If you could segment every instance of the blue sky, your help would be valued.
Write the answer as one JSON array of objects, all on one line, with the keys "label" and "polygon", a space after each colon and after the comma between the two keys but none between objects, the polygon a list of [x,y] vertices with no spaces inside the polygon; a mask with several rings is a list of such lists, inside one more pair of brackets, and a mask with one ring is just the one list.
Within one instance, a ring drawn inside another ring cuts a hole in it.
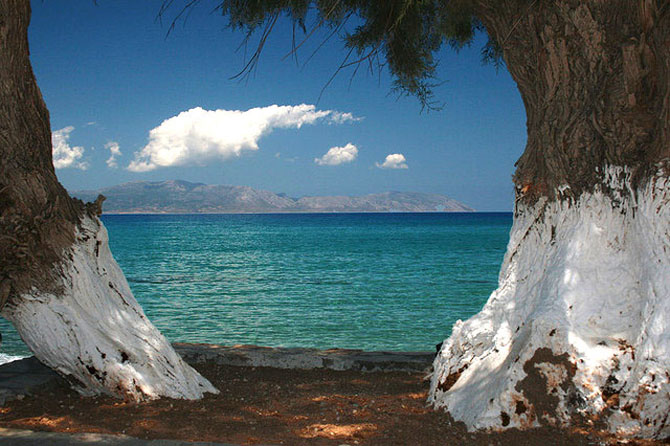
[{"label": "blue sky", "polygon": [[[423,113],[417,99],[391,95],[389,75],[371,75],[362,69],[350,83],[351,72],[342,72],[318,99],[322,89],[345,55],[338,40],[331,40],[305,65],[284,57],[291,49],[291,28],[288,20],[276,26],[254,74],[244,82],[229,79],[244,66],[243,34],[229,30],[224,19],[211,13],[207,0],[166,38],[168,23],[155,20],[161,0],[116,0],[80,1],[52,0],[32,2],[33,14],[29,34],[33,67],[51,116],[51,124],[58,153],[56,157],[57,176],[68,189],[95,189],[128,181],[177,179],[212,184],[246,185],[298,197],[306,195],[358,195],[392,190],[443,193],[480,210],[511,210],[513,201],[512,173],[526,142],[525,114],[519,94],[507,71],[480,64],[481,41],[457,54],[445,48],[440,55],[439,78],[445,82],[435,90],[436,98],[445,104],[442,111]],[[316,34],[299,50],[298,59],[304,63],[324,36]],[[256,48],[253,38],[247,52]]]}]

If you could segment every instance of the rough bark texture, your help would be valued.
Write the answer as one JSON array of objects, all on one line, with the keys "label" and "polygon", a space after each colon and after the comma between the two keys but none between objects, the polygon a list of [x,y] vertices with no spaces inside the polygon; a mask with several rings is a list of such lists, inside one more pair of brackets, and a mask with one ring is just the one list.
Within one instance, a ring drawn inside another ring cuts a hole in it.
[{"label": "rough bark texture", "polygon": [[503,49],[505,61],[520,90],[527,111],[528,143],[515,174],[516,192],[514,223],[498,286],[480,313],[456,325],[435,360],[429,400],[472,428],[532,427],[543,424],[568,425],[578,416],[623,435],[663,438],[670,437],[670,220],[670,2],[649,0],[479,0],[477,14]]},{"label": "rough bark texture", "polygon": [[135,400],[151,399],[166,396],[174,398],[199,399],[206,392],[219,393],[212,385],[181,359],[169,343],[148,319],[135,299],[121,270],[110,252],[106,230],[97,217],[84,216],[76,226],[75,241],[71,247],[66,248],[66,259],[59,263],[58,292],[46,292],[33,289],[8,302],[0,313],[14,325],[26,344],[43,363],[66,377],[83,394],[105,393]]},{"label": "rough bark texture", "polygon": [[99,218],[103,197],[86,205],[71,198],[57,180],[52,162],[52,148],[49,116],[30,65],[27,33],[30,15],[29,0],[1,0],[0,5],[0,314],[14,324],[19,334],[38,359],[68,378],[84,393],[104,393],[136,400],[166,396],[177,398],[198,399],[206,392],[218,392],[211,384],[183,361],[143,313],[108,248],[106,231]]},{"label": "rough bark texture", "polygon": [[483,0],[478,2],[478,15],[501,46],[507,66],[521,93],[527,113],[528,140],[526,150],[518,162],[515,180],[519,197],[531,204],[544,195],[552,199],[560,186],[569,186],[563,195],[575,197],[603,183],[603,166],[629,166],[635,186],[657,172],[656,163],[670,156],[670,7],[667,2],[656,0],[551,0]]},{"label": "rough bark texture", "polygon": [[74,241],[74,226],[84,209],[83,205],[72,200],[57,180],[52,162],[49,114],[36,83],[29,59],[28,38],[27,33],[30,15],[30,6],[28,0],[3,0],[0,4],[0,309],[6,301],[31,288],[47,289],[54,286],[53,264],[61,258],[62,251]]},{"label": "rough bark texture", "polygon": [[533,206],[517,203],[515,219],[497,287],[480,313],[467,320],[457,322],[435,361],[430,400],[436,406],[448,409],[453,417],[474,429],[518,427],[525,428],[546,424],[566,426],[577,417],[624,435],[664,438],[670,436],[670,278],[670,185],[667,170],[661,169],[630,198],[631,175],[627,168],[609,167],[605,171],[607,191],[585,192],[576,200],[540,200]]}]

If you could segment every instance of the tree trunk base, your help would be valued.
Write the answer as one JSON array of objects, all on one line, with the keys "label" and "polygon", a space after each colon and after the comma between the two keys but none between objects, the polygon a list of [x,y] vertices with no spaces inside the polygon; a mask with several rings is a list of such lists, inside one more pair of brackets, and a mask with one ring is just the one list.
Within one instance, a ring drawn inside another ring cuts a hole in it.
[{"label": "tree trunk base", "polygon": [[212,385],[181,359],[169,343],[147,318],[133,296],[124,276],[109,250],[107,231],[98,218],[85,214],[77,228],[74,245],[64,252],[62,264],[58,267],[61,275],[58,293],[31,292],[14,298],[2,309],[2,315],[13,323],[21,337],[38,359],[70,380],[82,394],[105,393],[133,400],[153,399],[162,396],[187,399],[199,399],[206,392],[219,393]]},{"label": "tree trunk base", "polygon": [[620,435],[660,438],[670,437],[670,189],[670,180],[663,168],[645,184],[634,191],[627,168],[609,167],[602,172],[602,186],[591,193],[584,193],[577,199],[562,197],[560,189],[556,201],[541,200],[533,206],[518,205],[507,251],[500,275],[499,286],[480,313],[464,322],[458,320],[435,360],[429,400],[435,407],[447,409],[457,421],[462,421],[471,429],[527,428],[544,424],[564,426],[581,417],[586,423],[604,426]]}]

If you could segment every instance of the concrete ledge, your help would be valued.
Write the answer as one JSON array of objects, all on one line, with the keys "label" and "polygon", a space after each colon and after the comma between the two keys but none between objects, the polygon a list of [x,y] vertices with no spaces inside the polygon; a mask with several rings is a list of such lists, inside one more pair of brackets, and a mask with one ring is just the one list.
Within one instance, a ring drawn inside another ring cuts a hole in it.
[{"label": "concrete ledge", "polygon": [[[218,345],[177,343],[174,349],[189,363],[200,363],[210,361],[218,364],[234,366],[269,367],[285,369],[314,369],[349,370],[369,372],[403,371],[429,373],[434,354],[427,352],[369,352],[358,350],[335,349],[323,350],[300,348],[274,348],[249,345],[223,346]],[[24,359],[0,365],[0,406],[7,401],[30,395],[37,388],[56,380],[64,380],[58,374],[42,364],[34,356]]]},{"label": "concrete ledge", "polygon": [[269,367],[285,369],[320,369],[365,371],[369,372],[390,371],[429,372],[434,358],[434,353],[428,352],[368,352],[360,350],[336,349],[323,350],[303,348],[277,348],[248,345],[225,346],[205,344],[197,344],[177,343],[173,345],[176,350],[187,362],[194,363],[211,361],[218,364],[236,366]]}]

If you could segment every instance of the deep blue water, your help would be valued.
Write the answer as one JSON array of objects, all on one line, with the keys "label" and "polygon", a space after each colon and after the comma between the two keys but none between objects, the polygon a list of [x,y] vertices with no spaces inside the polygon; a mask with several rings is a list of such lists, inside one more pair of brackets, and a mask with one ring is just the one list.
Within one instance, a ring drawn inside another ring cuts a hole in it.
[{"label": "deep blue water", "polygon": [[[495,288],[512,221],[511,213],[444,213],[440,214],[311,214],[253,215],[104,215],[103,220],[109,231],[112,251],[125,273],[132,289],[148,316],[171,341],[284,346],[359,348],[369,350],[431,350],[449,334],[454,321],[469,317],[478,311]],[[27,354],[26,348],[5,320],[0,322],[4,340],[1,351],[10,354]]]}]

